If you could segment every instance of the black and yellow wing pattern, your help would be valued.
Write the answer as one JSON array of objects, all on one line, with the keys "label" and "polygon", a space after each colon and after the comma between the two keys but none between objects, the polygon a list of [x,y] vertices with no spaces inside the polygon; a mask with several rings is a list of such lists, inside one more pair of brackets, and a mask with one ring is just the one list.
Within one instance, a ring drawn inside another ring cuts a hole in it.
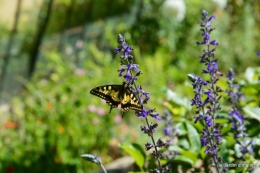
[{"label": "black and yellow wing pattern", "polygon": [[124,82],[122,85],[107,85],[101,86],[94,88],[90,91],[90,93],[99,97],[107,101],[106,102],[106,103],[111,106],[110,111],[110,113],[112,109],[118,107],[119,104],[121,104],[122,111],[125,112],[129,110],[130,109],[137,111],[142,111],[143,106],[140,104],[136,96]]}]

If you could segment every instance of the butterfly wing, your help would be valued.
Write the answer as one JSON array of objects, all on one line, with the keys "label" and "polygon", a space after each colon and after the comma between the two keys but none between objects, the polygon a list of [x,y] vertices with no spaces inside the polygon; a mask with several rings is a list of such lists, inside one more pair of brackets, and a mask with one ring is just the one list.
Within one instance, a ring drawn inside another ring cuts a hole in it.
[{"label": "butterfly wing", "polygon": [[129,110],[130,109],[137,111],[142,111],[143,107],[139,102],[139,101],[135,94],[131,92],[131,91],[128,87],[124,86],[123,91],[123,92],[119,94],[122,94],[121,103],[121,107],[123,112],[125,112]]},{"label": "butterfly wing", "polygon": [[92,89],[90,92],[90,93],[99,97],[107,101],[105,102],[111,106],[110,113],[112,109],[113,108],[118,107],[119,103],[120,105],[120,100],[119,96],[122,85],[103,85],[105,86],[100,86]]}]

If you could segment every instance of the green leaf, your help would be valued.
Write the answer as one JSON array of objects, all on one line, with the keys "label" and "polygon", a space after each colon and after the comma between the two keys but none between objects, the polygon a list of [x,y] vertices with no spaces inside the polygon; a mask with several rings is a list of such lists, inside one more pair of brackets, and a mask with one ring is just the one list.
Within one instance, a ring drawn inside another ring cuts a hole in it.
[{"label": "green leaf", "polygon": [[188,136],[190,143],[192,151],[194,151],[198,153],[199,153],[201,148],[201,144],[200,137],[197,131],[190,123],[186,122],[187,132],[188,132]]},{"label": "green leaf", "polygon": [[179,132],[179,136],[186,135],[187,133],[187,132],[186,128],[183,122],[179,123],[176,124],[176,128],[177,128]]},{"label": "green leaf", "polygon": [[202,147],[202,149],[200,151],[201,158],[204,159],[206,158],[207,154],[205,153],[206,147]]},{"label": "green leaf", "polygon": [[223,163],[227,163],[229,160],[229,150],[227,148],[227,142],[229,142],[225,139],[222,139],[222,142],[220,147],[220,151],[218,152],[221,156],[223,161]]},{"label": "green leaf", "polygon": [[[169,149],[171,151],[176,151],[180,154],[175,156],[179,159],[176,160],[181,161],[187,163],[192,164],[196,163],[199,158],[198,157],[198,153],[196,152],[194,152],[190,150],[185,150],[177,146],[170,146]],[[188,161],[187,159],[188,157]]]},{"label": "green leaf", "polygon": [[252,118],[258,120],[260,123],[260,109],[256,107],[245,107],[244,106],[243,111],[247,114]]},{"label": "green leaf", "polygon": [[169,146],[168,150],[169,149],[171,151],[177,151],[178,153],[182,152],[186,151],[185,150],[178,146],[173,145]]},{"label": "green leaf", "polygon": [[231,133],[232,125],[230,122],[229,124],[227,124],[224,126],[223,127],[221,130],[221,134],[224,135],[228,134],[230,131]]},{"label": "green leaf", "polygon": [[176,157],[175,155],[174,161],[176,161],[182,163],[187,163],[191,165],[195,165],[194,164],[193,160],[188,157],[190,156],[177,155]]},{"label": "green leaf", "polygon": [[249,67],[248,67],[245,72],[245,77],[248,82],[252,84],[255,84],[259,82],[257,80],[258,78],[257,70],[255,68]]},{"label": "green leaf", "polygon": [[202,131],[204,127],[204,126],[201,121],[199,121],[196,123],[194,123],[194,120],[193,122],[189,122],[191,125],[199,131]]},{"label": "green leaf", "polygon": [[[226,119],[229,117],[227,116],[226,115],[227,118],[220,118],[216,119],[215,122],[216,123],[225,124],[229,122],[229,121],[230,120]],[[223,114],[222,113],[222,115],[223,115]]]},{"label": "green leaf", "polygon": [[199,158],[198,159],[199,154],[200,153],[189,150],[184,150],[180,152],[179,151],[180,155],[188,157],[189,159],[193,161],[193,163],[197,163],[196,162]]},{"label": "green leaf", "polygon": [[224,139],[225,139],[227,143],[227,145],[228,147],[232,147],[236,142],[235,138],[233,137],[235,136],[224,136],[222,137],[224,141]]},{"label": "green leaf", "polygon": [[169,89],[167,89],[167,94],[166,92],[167,96],[167,100],[169,100],[175,103],[175,104],[180,105],[186,108],[187,110],[191,110],[192,106],[191,108],[190,100],[189,100],[186,98],[184,98],[180,96],[176,93]]},{"label": "green leaf", "polygon": [[190,149],[190,147],[191,149],[190,144],[187,138],[185,137],[186,138],[182,137],[179,137],[178,145],[183,148],[186,149]]},{"label": "green leaf", "polygon": [[143,168],[145,161],[146,155],[143,149],[140,145],[136,144],[125,144],[120,147],[125,151],[131,156],[133,157],[136,163],[142,171],[142,169]]}]

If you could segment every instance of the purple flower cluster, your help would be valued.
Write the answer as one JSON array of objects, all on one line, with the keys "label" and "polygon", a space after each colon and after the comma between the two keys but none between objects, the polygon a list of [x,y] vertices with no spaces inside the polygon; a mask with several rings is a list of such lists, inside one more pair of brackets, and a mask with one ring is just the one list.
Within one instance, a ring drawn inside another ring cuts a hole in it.
[{"label": "purple flower cluster", "polygon": [[175,156],[179,154],[177,151],[174,151],[170,150],[170,147],[174,145],[174,140],[179,133],[179,130],[175,127],[174,126],[172,119],[172,117],[169,111],[167,110],[165,110],[163,119],[165,122],[164,134],[170,138],[166,141],[167,145],[167,152],[168,150],[167,158],[168,160],[172,160]]},{"label": "purple flower cluster", "polygon": [[[125,81],[128,85],[132,91],[132,92],[137,94],[139,98],[139,100],[142,105],[147,103],[149,101],[150,97],[149,93],[143,90],[141,85],[136,85],[136,81],[138,77],[142,74],[140,70],[138,68],[139,65],[133,63],[133,57],[131,53],[133,50],[133,48],[127,44],[123,36],[119,34],[117,39],[118,43],[118,47],[116,48],[115,49],[115,53],[118,54],[122,51],[122,56],[121,54],[120,58],[123,59],[121,62],[121,67],[118,71],[119,73],[119,77],[123,77]],[[138,112],[136,110],[136,116],[144,118],[148,116],[148,115],[160,121],[159,114],[155,113],[155,109],[151,109],[149,108],[147,109],[143,109],[142,111]]]},{"label": "purple flower cluster", "polygon": [[[117,39],[118,43],[118,47],[116,48],[115,49],[115,53],[118,54],[121,52],[121,67],[118,71],[119,73],[119,77],[123,77],[128,86],[131,90],[134,94],[135,93],[138,98],[141,105],[147,104],[150,98],[149,93],[143,90],[141,85],[136,85],[136,81],[141,74],[142,74],[140,70],[138,68],[138,64],[134,64],[133,62],[133,58],[135,58],[130,54],[133,50],[133,48],[127,44],[123,36],[119,34]],[[162,166],[160,160],[164,155],[162,151],[161,153],[158,149],[166,146],[166,142],[165,144],[161,139],[157,139],[156,143],[153,135],[156,131],[158,124],[156,123],[153,124],[148,122],[148,118],[147,117],[149,116],[157,120],[161,120],[158,113],[156,113],[155,109],[149,109],[151,108],[144,109],[144,106],[142,110],[143,111],[136,111],[135,114],[139,117],[144,118],[146,122],[146,126],[141,126],[141,131],[142,131],[146,134],[152,139],[152,143],[147,142],[145,145],[146,152],[147,151],[153,148],[153,152],[151,154],[157,161],[159,168],[159,169],[150,170],[150,172],[170,172],[170,169],[166,166]]]},{"label": "purple flower cluster", "polygon": [[215,30],[211,26],[211,21],[216,18],[213,16],[208,16],[208,12],[204,11],[202,13],[201,32],[202,30],[203,41],[197,42],[197,45],[201,45],[207,47],[203,51],[203,55],[200,56],[200,62],[206,65],[206,69],[202,70],[202,73],[208,74],[209,80],[206,81],[199,77],[193,74],[189,74],[188,76],[192,83],[193,89],[195,95],[190,104],[196,108],[194,120],[196,124],[199,120],[204,125],[204,129],[202,130],[202,134],[201,141],[202,145],[206,147],[206,151],[204,152],[211,154],[217,172],[224,172],[228,170],[220,166],[222,163],[222,159],[216,155],[219,150],[219,146],[222,141],[220,130],[221,126],[219,123],[215,123],[215,119],[218,117],[217,113],[221,108],[219,102],[221,96],[218,94],[223,91],[217,86],[218,77],[224,75],[218,71],[218,59],[215,58],[215,51],[218,44],[217,40],[212,40],[210,36],[211,32]]},{"label": "purple flower cluster", "polygon": [[228,100],[232,105],[232,107],[229,113],[230,117],[230,121],[232,122],[232,129],[236,131],[235,136],[236,140],[240,147],[240,150],[243,155],[248,152],[251,156],[253,154],[254,144],[253,140],[249,140],[248,137],[247,139],[248,135],[246,132],[246,129],[244,121],[244,119],[241,108],[240,107],[240,99],[244,98],[244,96],[243,94],[239,92],[240,87],[239,86],[235,80],[234,78],[235,74],[234,70],[231,68],[226,76],[227,76],[228,80],[229,89],[226,91],[228,94]]},{"label": "purple flower cluster", "polygon": [[[127,62],[121,61],[122,68],[118,70],[120,78],[121,77],[123,76],[126,82],[129,83],[133,84],[137,79],[137,78],[141,73],[141,72],[138,68],[139,65],[137,64],[133,64],[133,60],[132,62],[133,57],[131,54],[131,53],[133,50],[133,48],[126,43],[125,40],[122,35],[119,34],[117,41],[118,41],[118,48],[115,48],[115,53],[118,54],[121,52],[122,52],[122,55],[119,57],[122,59],[126,61]],[[133,75],[132,71],[133,73],[134,70],[136,73],[137,74]],[[123,74],[124,73],[126,74]]]}]

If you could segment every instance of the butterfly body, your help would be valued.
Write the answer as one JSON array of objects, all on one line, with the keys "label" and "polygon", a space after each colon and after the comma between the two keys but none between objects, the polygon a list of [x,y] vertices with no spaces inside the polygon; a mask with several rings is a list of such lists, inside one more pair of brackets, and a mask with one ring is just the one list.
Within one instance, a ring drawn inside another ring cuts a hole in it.
[{"label": "butterfly body", "polygon": [[130,109],[138,111],[142,111],[142,106],[139,102],[136,96],[124,82],[122,85],[117,85],[115,84],[111,85],[107,85],[101,86],[94,88],[90,91],[90,93],[99,97],[105,100],[108,105],[110,105],[110,113],[112,109],[118,107],[119,104],[121,104],[122,111],[125,112],[129,110]]}]

